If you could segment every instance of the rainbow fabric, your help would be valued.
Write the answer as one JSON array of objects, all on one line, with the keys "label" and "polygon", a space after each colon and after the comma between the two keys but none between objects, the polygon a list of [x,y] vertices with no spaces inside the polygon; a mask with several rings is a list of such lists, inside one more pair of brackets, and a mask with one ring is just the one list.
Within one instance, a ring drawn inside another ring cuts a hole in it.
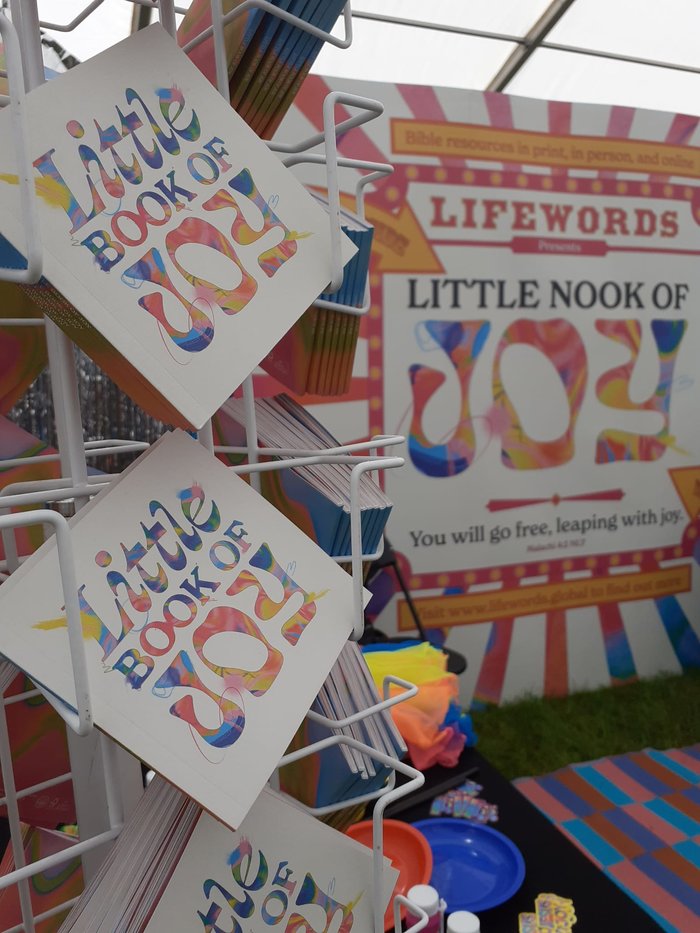
[{"label": "rainbow fabric", "polygon": [[471,731],[471,721],[467,715],[463,716],[457,703],[459,688],[457,675],[447,672],[447,655],[427,642],[408,642],[399,644],[381,643],[363,646],[363,654],[376,685],[381,691],[385,676],[394,675],[415,684],[418,688],[418,695],[392,708],[392,717],[407,746],[412,764],[421,771],[437,764],[454,768],[467,741],[474,745],[475,737]]}]

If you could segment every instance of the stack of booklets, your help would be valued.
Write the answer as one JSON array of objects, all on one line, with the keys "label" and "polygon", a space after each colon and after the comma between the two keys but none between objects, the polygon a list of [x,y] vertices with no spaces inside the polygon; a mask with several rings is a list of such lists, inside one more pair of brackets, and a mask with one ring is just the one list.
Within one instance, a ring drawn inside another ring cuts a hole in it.
[{"label": "stack of booklets", "polygon": [[[236,833],[219,823],[165,781],[154,779],[95,877],[62,926],[59,933],[188,933],[194,930],[263,932],[276,925],[285,930],[312,930],[367,931],[372,929],[372,850],[315,820],[268,788],[263,791]],[[383,906],[387,905],[399,873],[384,859]]]},{"label": "stack of booklets", "polygon": [[347,392],[350,386],[356,349],[360,331],[360,317],[336,310],[311,306],[280,340],[260,364],[262,368],[297,395],[338,396]]},{"label": "stack of booklets", "polygon": [[[328,285],[332,263],[327,212],[217,92],[159,24],[154,24],[31,92],[26,99],[28,159],[34,165],[44,276],[38,285],[25,287],[28,295],[144,410],[167,425],[200,428]],[[10,111],[0,112],[0,233],[8,243],[0,249],[0,261],[10,267],[24,264],[25,232]],[[356,253],[356,246],[344,235],[341,246],[344,263]]]},{"label": "stack of booklets", "polygon": [[[261,488],[263,495],[319,545],[329,555],[343,557],[350,555],[350,480],[352,465],[345,462],[299,466],[294,468],[261,473]],[[258,436],[260,446],[318,452],[339,447],[338,441],[307,410],[283,393],[273,398],[259,399],[255,402]],[[361,537],[363,554],[372,554],[378,550],[384,529],[393,505],[368,472],[360,480]],[[229,399],[216,416],[217,433],[221,442],[232,447],[245,445],[244,406],[242,399]]]},{"label": "stack of booklets", "polygon": [[20,673],[15,666],[5,660],[0,659],[0,695],[4,695],[13,683],[20,675]]},{"label": "stack of booklets", "polygon": [[[377,704],[382,701],[358,644],[351,641],[346,644],[317,698],[314,708],[331,720],[342,720]],[[406,746],[388,711],[384,711],[347,726],[331,730],[336,734],[346,735],[393,758],[401,758],[407,751]],[[340,748],[346,758],[350,770],[364,779],[372,777],[382,770],[373,757],[365,753],[341,744]],[[345,794],[337,799],[347,799]]]},{"label": "stack of booklets", "polygon": [[[238,827],[277,765],[335,663],[353,628],[352,579],[319,547],[214,456],[183,431],[165,434],[70,521],[94,724],[230,826]],[[52,537],[0,586],[0,652],[24,671],[55,705],[77,711],[79,701],[73,675],[56,538]]]},{"label": "stack of booklets", "polygon": [[[263,9],[251,7],[238,16],[225,27],[224,33],[231,104],[260,137],[270,140],[280,124],[323,45],[323,40]],[[332,30],[347,0],[271,0],[274,6],[328,33]],[[178,41],[184,46],[211,25],[211,0],[194,0],[178,30]],[[212,82],[216,84],[213,40],[209,39],[194,47],[189,53],[192,60]],[[224,15],[242,5],[243,0],[223,0]]]},{"label": "stack of booklets", "polygon": [[[391,771],[368,754],[344,744],[340,744],[280,768],[280,787],[307,806],[319,807],[353,799],[384,787]],[[318,696],[313,709],[330,720],[342,720],[379,703],[381,699],[358,645],[348,641]],[[348,726],[333,728],[309,719],[304,722],[294,739],[291,751],[336,734],[348,736],[390,757],[400,759],[406,754],[406,747],[387,709]]]},{"label": "stack of booklets", "polygon": [[[296,394],[341,395],[349,390],[360,327],[361,317],[334,309],[322,308],[313,305],[305,312],[261,362],[262,367]],[[373,227],[346,210],[341,210],[341,228],[359,250],[345,267],[343,282],[337,293],[322,293],[319,297],[325,301],[361,308],[365,300],[373,234]],[[320,203],[327,209],[327,201],[316,195]]]},{"label": "stack of booklets", "polygon": [[[318,297],[329,302],[361,308],[364,302],[368,284],[368,276],[374,230],[373,226],[358,216],[344,208],[340,209],[341,228],[357,248],[357,252],[345,267],[343,281],[339,290],[335,293],[325,292]],[[325,210],[329,211],[328,199],[314,192],[314,197]]]}]

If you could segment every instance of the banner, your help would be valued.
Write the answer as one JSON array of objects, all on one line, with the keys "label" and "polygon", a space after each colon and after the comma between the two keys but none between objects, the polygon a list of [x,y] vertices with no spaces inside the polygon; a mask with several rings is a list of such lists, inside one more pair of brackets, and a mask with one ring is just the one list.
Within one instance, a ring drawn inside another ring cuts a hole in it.
[{"label": "banner", "polygon": [[[396,504],[389,529],[425,628],[442,630],[449,646],[468,655],[463,697],[498,703],[526,691],[557,694],[700,665],[697,550],[700,503],[700,261],[700,132],[697,118],[611,107],[528,100],[490,93],[345,82],[342,89],[384,102],[384,117],[345,135],[338,143],[343,156],[392,162],[396,172],[367,195],[367,216],[376,226],[370,307],[350,401],[317,412],[345,440],[362,434],[401,433],[407,437],[405,469],[387,472],[385,489]],[[309,78],[284,129],[285,138],[299,138],[321,127],[321,101],[335,81]],[[415,631],[404,596],[394,595],[376,623],[389,633]]]}]

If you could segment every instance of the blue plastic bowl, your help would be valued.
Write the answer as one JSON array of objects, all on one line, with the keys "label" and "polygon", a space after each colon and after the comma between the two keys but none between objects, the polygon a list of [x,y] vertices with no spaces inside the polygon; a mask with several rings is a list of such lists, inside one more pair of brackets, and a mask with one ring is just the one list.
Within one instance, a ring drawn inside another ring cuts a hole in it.
[{"label": "blue plastic bowl", "polygon": [[525,863],[521,852],[513,842],[500,832],[481,824],[455,818],[434,818],[413,823],[427,839],[433,854],[433,869],[430,884],[437,889],[447,905],[447,911],[465,910],[477,913],[504,903],[518,891],[525,877]]}]

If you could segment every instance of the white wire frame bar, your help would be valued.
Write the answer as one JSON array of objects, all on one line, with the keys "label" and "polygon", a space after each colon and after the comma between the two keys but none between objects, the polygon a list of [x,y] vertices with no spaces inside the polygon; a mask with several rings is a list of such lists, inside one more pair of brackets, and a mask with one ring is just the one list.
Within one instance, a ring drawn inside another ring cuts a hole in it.
[{"label": "white wire frame bar", "polygon": [[[0,891],[13,884],[17,885],[22,917],[21,929],[28,933],[34,933],[36,919],[33,914],[28,879],[39,873],[92,850],[117,837],[123,824],[123,810],[115,777],[114,761],[110,756],[114,747],[105,742],[103,748],[110,828],[106,832],[90,837],[59,853],[26,864],[19,811],[19,801],[30,794],[56,785],[72,778],[72,772],[18,790],[15,783],[12,756],[5,709],[4,697],[0,707],[0,759],[5,795],[1,802],[6,807],[15,869],[0,878]],[[77,735],[86,736],[93,728],[91,701],[87,673],[87,665],[78,600],[77,578],[68,522],[60,513],[45,509],[0,516],[0,530],[39,524],[52,526],[55,534],[66,615],[72,672],[75,686],[76,710],[59,706],[60,716]]]},{"label": "white wire frame bar", "polygon": [[14,283],[35,283],[40,279],[42,268],[42,252],[39,244],[38,225],[38,215],[32,169],[27,150],[27,137],[25,107],[25,85],[21,65],[20,41],[17,31],[12,23],[4,14],[0,14],[0,38],[4,46],[8,84],[8,104],[10,108],[13,132],[13,138],[19,183],[21,211],[25,222],[26,254],[27,266],[23,269],[3,269],[3,279]]},{"label": "white wire frame bar", "polygon": [[213,17],[212,25],[204,30],[183,47],[185,52],[189,52],[207,39],[213,36],[217,43],[217,29],[225,26],[253,8],[260,9],[338,48],[345,49],[349,48],[353,40],[351,3],[347,2],[343,11],[345,35],[341,38],[335,36],[284,10],[280,9],[266,0],[247,0],[235,9],[222,16],[219,0],[214,0],[212,7],[214,12],[218,4],[219,15]]},{"label": "white wire frame bar", "polygon": [[[338,167],[350,167],[370,173],[357,181],[356,200],[360,216],[364,218],[364,195],[367,185],[394,170],[390,165],[368,161],[338,159],[337,135],[382,115],[383,106],[380,102],[341,92],[331,92],[325,99],[323,107],[323,132],[293,144],[268,143],[273,151],[286,155],[285,164],[308,162],[325,165],[329,207],[329,230],[332,250],[330,283],[325,291],[332,294],[341,288],[343,279],[342,239]],[[226,16],[222,16],[220,0],[212,0],[212,26],[195,37],[184,49],[188,50],[213,35],[218,87],[223,96],[228,97],[228,79],[223,26],[254,6],[294,23],[306,31],[343,48],[349,47],[352,40],[351,6],[349,1],[344,8],[345,38],[340,40],[273,6],[265,0],[247,0]],[[357,316],[366,314],[370,306],[369,284],[367,280],[362,307],[357,307],[320,298],[314,303],[318,306]],[[249,376],[243,383],[243,393],[246,406],[246,428],[249,439],[257,436],[251,380]],[[175,36],[174,6],[171,0],[160,0],[161,23]],[[340,104],[355,108],[360,112],[340,123],[335,124],[335,107]],[[101,0],[93,0],[65,29],[74,28],[100,5]],[[74,423],[70,432],[70,449],[75,460],[77,431]],[[211,447],[211,427],[201,434],[205,446]],[[10,322],[24,326],[35,326],[21,319],[12,318]],[[59,385],[67,381],[63,367],[59,367]],[[324,154],[307,152],[323,143]],[[258,479],[253,476],[253,486],[259,491]],[[56,26],[36,20],[47,28]],[[250,443],[251,459],[256,458]]]},{"label": "white wire frame bar", "polygon": [[[353,464],[350,489],[351,507],[351,540],[355,549],[360,545],[359,481],[366,471],[402,466],[403,458],[369,456],[364,458],[341,452],[322,456],[299,456],[288,459],[230,467],[235,473],[258,472],[283,469],[315,462],[333,463],[340,462]],[[13,484],[0,494],[0,506],[2,510],[63,499],[72,495],[92,496],[108,486],[114,476],[90,476],[89,488],[67,485],[65,478]],[[417,687],[399,678],[387,678],[384,687],[384,700],[343,720],[332,720],[310,711],[308,717],[333,729],[339,729],[379,713],[415,695]],[[0,880],[0,889],[17,882],[20,890],[30,876],[99,846],[117,836],[118,828],[114,828],[66,851],[26,866],[16,861],[17,869]],[[60,558],[70,546],[68,522],[59,514],[46,509],[0,517],[0,531],[21,525],[47,522],[66,531],[69,537],[59,536],[57,542]],[[356,567],[364,555],[358,554],[353,560],[353,579],[360,584],[353,587],[355,622],[353,637],[361,636],[363,625],[362,576]],[[16,791],[12,782],[6,782],[9,814],[14,793],[14,804],[28,794],[71,777],[67,773],[47,783]],[[61,560],[62,578],[64,582],[64,599],[71,629],[71,618],[77,610],[77,595],[71,613],[71,601],[66,594],[77,594],[77,587],[68,574],[63,578],[64,566],[70,567],[72,560]],[[74,642],[70,645],[76,680],[76,696],[81,696],[81,655],[84,661],[84,644],[81,630],[79,646]],[[367,442],[347,446],[364,449],[400,443],[403,439],[397,436],[373,437]],[[356,798],[355,803],[368,801],[392,793],[393,782],[389,782],[382,790]],[[81,730],[80,719],[61,706],[58,711],[72,729]],[[344,802],[329,808],[319,808],[318,816],[350,804]],[[401,686],[403,693],[389,697],[390,684]],[[11,821],[12,837],[16,838],[20,823]],[[83,690],[89,714],[90,710],[89,691]],[[27,909],[26,898],[20,893],[20,903]],[[25,929],[30,933],[32,928],[25,919]],[[323,750],[316,746],[308,754]],[[16,858],[23,859],[16,846]],[[2,728],[0,723],[0,747],[2,743]],[[92,727],[90,714],[88,730]],[[334,736],[340,740],[348,737]]]},{"label": "white wire frame bar", "polygon": [[42,318],[8,318],[0,318],[0,327],[45,327],[45,320]]},{"label": "white wire frame bar", "polygon": [[[418,690],[417,686],[403,679],[390,675],[384,678],[384,699],[367,710],[360,711],[352,715],[340,720],[330,718],[311,710],[307,713],[307,718],[328,728],[339,729],[349,726],[358,722],[370,715],[375,715],[411,698],[417,694]],[[402,688],[402,693],[390,697],[390,690],[391,684]]]},{"label": "white wire frame bar", "polygon": [[[77,508],[107,486],[113,477],[85,475],[85,458],[140,451],[148,445],[116,439],[77,445],[81,421],[71,389],[66,349],[70,344],[65,340],[62,353],[53,350],[51,365],[63,391],[69,422],[63,438],[72,448],[67,458],[59,442],[59,454],[20,458],[18,465],[58,459],[67,475],[56,480],[13,484],[0,493],[0,531],[6,541],[10,529],[40,523],[54,527],[64,588],[71,656],[78,700],[75,713],[59,704],[58,711],[77,734],[88,734],[93,727],[69,527],[63,515],[45,508],[17,514],[9,509],[73,499]],[[363,196],[366,185],[392,170],[390,166],[356,160],[338,160],[336,135],[379,115],[383,108],[378,102],[335,92],[324,102],[324,133],[289,147],[276,144],[271,147],[287,154],[289,163],[309,162],[326,165],[330,210],[329,224],[333,255],[329,292],[335,291],[342,285],[342,268],[338,166],[370,172],[357,183],[356,196],[359,216],[364,216]],[[256,440],[245,448],[250,463],[231,468],[234,472],[255,474],[304,464],[343,462],[351,464],[350,493],[352,554],[346,557],[353,563],[355,624],[352,638],[359,638],[363,628],[362,569],[361,538],[359,484],[364,472],[401,467],[404,461],[398,457],[376,457],[375,449],[403,442],[403,438],[382,436],[327,452],[288,450],[290,459],[260,463],[257,455],[277,452],[258,448],[254,418],[252,383],[250,376],[244,386],[247,436]],[[28,896],[29,877],[115,839],[123,822],[121,802],[113,776],[113,743],[103,742],[110,828],[55,855],[24,865],[17,801],[26,795],[70,779],[70,772],[17,792],[14,786],[9,745],[3,741],[4,702],[0,716],[0,759],[11,777],[5,779],[7,808],[17,869],[0,879],[0,890],[16,882],[19,890],[23,923],[10,932],[35,933],[35,923],[67,907],[69,902],[34,918]],[[30,87],[44,80],[37,40],[39,26],[64,33],[74,29],[104,1],[94,0],[67,25],[39,22],[35,0],[22,4],[12,0],[12,13],[25,27],[22,54],[29,60],[27,81]],[[424,782],[421,773],[359,742],[359,749],[392,769],[392,778],[382,790],[364,797],[379,798],[377,814],[386,804]],[[22,121],[24,85],[19,67],[19,45],[12,40],[13,26],[0,14],[0,25],[11,38],[5,42],[8,53],[9,104],[20,113],[13,117],[20,145],[26,137]],[[417,688],[403,680],[393,679],[405,692],[389,698],[387,681],[384,700],[344,721],[328,721],[329,726],[336,729],[379,713],[412,696]],[[223,85],[223,22],[220,0],[212,0],[213,28],[218,74]],[[298,20],[297,26],[343,49],[353,41],[350,3],[344,9],[345,36],[341,40]],[[143,6],[158,7],[162,24],[174,36],[176,8],[171,0],[127,0]],[[35,226],[28,230],[28,254],[35,250],[25,280],[40,275],[41,255]],[[254,6],[293,22],[297,20],[262,0],[246,0],[237,15]],[[334,114],[337,104],[360,108],[360,113],[336,125]],[[9,318],[0,321],[0,326],[42,326],[43,320]],[[374,890],[376,933],[384,929],[378,908],[382,885]],[[403,771],[411,780],[401,788],[394,789],[394,770]],[[355,314],[367,311],[324,301],[322,305]],[[26,211],[35,207],[33,185],[26,184]],[[375,868],[384,869],[379,825],[379,849],[375,848]],[[32,174],[25,155],[18,149],[19,161],[28,180]],[[199,433],[206,446],[213,447],[210,426]],[[354,743],[348,736],[333,736],[329,744]],[[321,750],[323,743],[297,753],[298,758]],[[425,916],[410,931],[416,933],[428,922]],[[325,154],[306,152],[323,142]],[[84,466],[66,471],[65,464]],[[368,458],[356,455],[368,449]],[[33,45],[26,36],[33,31]],[[332,810],[348,805],[344,801]]]},{"label": "white wire frame bar", "polygon": [[[84,443],[85,457],[89,459],[98,459],[102,457],[142,452],[148,448],[148,442],[117,439],[100,440],[88,441]],[[8,458],[0,460],[0,466],[3,470],[35,464],[43,464],[53,462],[60,462],[60,454],[47,452],[26,457]]]},{"label": "white wire frame bar", "polygon": [[[384,110],[378,101],[371,101],[352,95],[339,95],[331,93],[324,102],[323,113],[324,129],[322,133],[296,144],[267,143],[272,151],[297,155],[324,142],[326,155],[326,177],[329,206],[329,231],[332,250],[330,282],[326,290],[332,294],[341,288],[343,279],[342,240],[336,135],[375,118]],[[275,7],[266,0],[247,0],[233,11],[223,16],[221,0],[211,0],[212,12],[212,24],[183,47],[187,52],[209,38],[213,38],[217,88],[225,99],[229,99],[229,83],[224,35],[225,25],[255,6],[293,24],[303,30],[340,48],[348,48],[352,42],[352,12],[349,0],[344,7],[345,37],[339,39]],[[242,385],[245,413],[245,424],[250,463],[257,462],[257,431],[252,376],[247,376]],[[338,125],[334,121],[335,104],[342,101],[360,109],[360,113]],[[369,306],[366,290],[362,309],[330,303],[332,308],[352,314],[365,313]],[[259,477],[254,472],[250,482],[255,490],[260,491]],[[212,432],[208,425],[204,437],[205,444],[210,447]]]},{"label": "white wire frame bar", "polygon": [[[354,19],[380,22],[388,24],[415,28],[442,33],[462,35],[487,40],[514,44],[530,55],[540,49],[552,50],[617,61],[694,74],[700,74],[700,67],[661,59],[656,59],[609,51],[578,45],[565,44],[549,41],[543,37],[550,32],[555,23],[549,24],[545,34],[536,28],[547,12],[557,13],[556,22],[560,20],[568,8],[575,5],[576,0],[569,0],[562,9],[561,0],[555,0],[544,14],[525,35],[479,29],[467,26],[448,24],[378,12],[353,10],[352,15]],[[507,85],[515,76],[525,62],[518,61],[518,67],[509,71],[507,79],[499,82],[498,90],[504,90]],[[497,88],[490,85],[487,89],[493,90]]]},{"label": "white wire frame bar", "polygon": [[[69,727],[81,735],[93,728],[84,645],[77,598],[77,584],[68,523],[64,517],[50,510],[36,510],[32,512],[0,516],[0,527],[19,527],[39,523],[53,525],[56,531],[58,552],[67,618],[71,658],[76,690],[77,714],[62,706],[57,708]],[[24,863],[18,801],[29,794],[69,779],[69,773],[18,791],[15,787],[12,769],[12,758],[3,702],[0,714],[0,759],[7,796],[0,803],[6,803],[16,869],[0,879],[0,890],[14,883],[18,884],[25,931],[32,933],[34,926],[27,882],[29,878],[116,838],[123,822],[114,823],[109,831],[28,865]],[[309,809],[315,815],[322,815],[352,804],[376,799],[374,822],[374,873],[375,927],[377,912],[383,917],[381,900],[383,869],[382,816],[385,806],[423,784],[424,778],[421,773],[373,748],[343,735],[334,736],[283,757],[279,765],[288,764],[337,744],[346,744],[366,754],[395,771],[400,771],[411,779],[400,788],[394,788],[392,781],[381,790],[327,807]],[[416,694],[418,688],[401,678],[389,677],[384,680],[384,699],[344,720],[333,720],[310,711],[309,718],[336,730],[380,713]],[[383,461],[367,460],[355,465],[351,478],[351,487],[357,496],[360,476],[369,469],[376,469]],[[37,492],[5,497],[25,504],[27,495],[36,496]],[[403,693],[390,697],[389,692],[391,684],[402,687]],[[273,466],[282,467],[284,462],[257,465],[257,469]],[[115,810],[119,809],[116,788],[112,788]],[[353,541],[358,542],[358,535],[352,535]],[[24,696],[35,693],[29,690]]]},{"label": "white wire frame bar", "polygon": [[[539,48],[562,51],[594,57],[607,58],[633,64],[639,64],[691,73],[700,73],[700,67],[658,59],[653,59],[621,53],[608,52],[590,47],[549,42],[545,39],[535,41],[526,35],[513,34],[505,32],[480,29],[467,26],[448,24],[372,11],[349,9],[351,18],[422,29],[510,43],[535,50]],[[69,23],[65,24],[41,21],[41,26],[56,32],[70,32],[86,18],[93,10],[102,5],[105,0],[94,0],[91,4]],[[350,47],[346,44],[348,36],[346,26],[346,33],[342,40],[328,34],[325,41],[342,48]],[[127,0],[131,4],[158,9],[158,0]],[[174,5],[173,10],[179,14],[186,14],[188,7]],[[312,33],[317,35],[320,31]]]},{"label": "white wire frame bar", "polygon": [[[336,155],[335,164],[340,168],[350,168],[366,171],[370,173],[359,178],[356,183],[356,213],[360,220],[365,221],[365,199],[366,187],[375,181],[392,173],[394,168],[387,164],[378,163],[362,160],[343,158]],[[368,270],[365,283],[363,304],[358,307],[326,299],[319,298],[313,302],[313,306],[332,310],[355,316],[363,316],[368,312],[371,304],[370,297],[369,274]],[[312,153],[307,151],[289,155],[281,160],[288,167],[300,164],[310,164],[327,165],[328,159],[327,152],[321,153]],[[314,148],[313,137],[309,143],[308,148]]]},{"label": "white wire frame bar", "polygon": [[[400,468],[406,463],[402,457],[362,457],[344,453],[342,447],[329,452],[309,452],[303,455],[261,462],[256,457],[254,462],[228,467],[236,475],[257,474],[302,466],[338,463],[352,466],[350,478],[350,524],[351,554],[334,558],[340,563],[351,562],[353,585],[353,640],[359,640],[364,630],[364,595],[362,563],[379,557],[383,548],[370,556],[362,553],[360,486],[361,477],[367,472]],[[3,538],[8,566],[15,570],[19,563],[13,539],[8,533],[15,527],[40,523],[39,512],[34,511],[20,515],[10,514],[11,510],[71,499],[90,498],[109,485],[116,475],[99,475],[88,477],[87,483],[74,484],[68,479],[39,480],[11,484],[0,492],[0,534]],[[376,438],[358,446],[374,447],[379,443]],[[399,437],[388,437],[389,442],[398,443],[404,440]],[[72,584],[70,580],[64,580],[64,589]],[[262,448],[266,454],[276,451]],[[49,516],[60,514],[48,511]]]},{"label": "white wire frame bar", "polygon": [[[388,786],[373,795],[364,795],[343,801],[339,804],[316,808],[301,805],[304,810],[312,815],[320,816],[375,798],[373,814],[373,889],[372,893],[374,932],[379,933],[384,929],[383,890],[384,855],[383,848],[383,812],[388,805],[420,788],[425,783],[425,777],[420,771],[365,744],[345,735],[334,735],[286,755],[280,761],[280,766],[293,763],[328,748],[343,745],[363,753],[389,768],[393,773],[400,772],[409,779],[399,787]],[[411,912],[415,912],[419,919],[418,923],[410,928],[406,933],[416,933],[427,925],[427,915],[411,904]],[[395,933],[401,933],[400,909],[394,903]]]}]

